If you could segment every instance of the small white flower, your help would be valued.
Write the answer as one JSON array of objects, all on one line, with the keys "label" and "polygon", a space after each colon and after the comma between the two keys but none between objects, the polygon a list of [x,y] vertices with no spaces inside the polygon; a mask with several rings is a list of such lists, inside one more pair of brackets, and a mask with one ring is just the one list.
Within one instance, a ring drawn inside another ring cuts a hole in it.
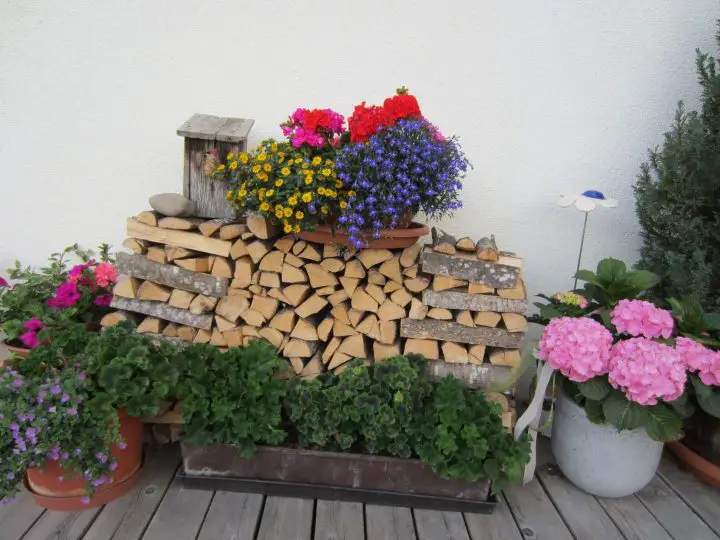
[{"label": "small white flower", "polygon": [[618,206],[618,201],[614,199],[605,198],[604,194],[598,191],[588,190],[579,195],[563,195],[558,202],[558,205],[562,207],[568,207],[574,203],[576,208],[581,211],[588,213],[592,211],[598,206],[610,208]]}]

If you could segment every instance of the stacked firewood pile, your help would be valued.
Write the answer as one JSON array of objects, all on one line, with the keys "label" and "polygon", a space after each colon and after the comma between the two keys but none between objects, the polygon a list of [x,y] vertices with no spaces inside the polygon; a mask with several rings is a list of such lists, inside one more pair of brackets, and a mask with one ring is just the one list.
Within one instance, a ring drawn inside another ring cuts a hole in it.
[{"label": "stacked firewood pile", "polygon": [[276,346],[298,376],[312,376],[327,370],[341,372],[352,357],[373,362],[404,353],[420,353],[429,359],[455,363],[517,365],[520,357],[518,348],[527,328],[525,294],[521,276],[522,260],[511,254],[498,251],[492,239],[455,239],[445,235],[436,238],[433,247],[417,244],[401,250],[373,249],[356,250],[336,245],[313,244],[290,236],[279,237],[263,219],[249,218],[244,224],[225,219],[163,217],[150,211],[128,220],[126,246],[135,253],[118,256],[118,271],[128,277],[117,284],[112,305],[117,311],[105,316],[105,327],[125,318],[139,318],[138,332],[225,347],[241,345],[252,339],[263,339]]}]

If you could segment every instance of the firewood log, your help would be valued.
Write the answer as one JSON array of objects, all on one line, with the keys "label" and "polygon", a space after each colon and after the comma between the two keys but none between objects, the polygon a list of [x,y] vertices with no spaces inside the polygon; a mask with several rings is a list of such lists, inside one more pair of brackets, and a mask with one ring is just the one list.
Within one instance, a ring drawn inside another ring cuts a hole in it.
[{"label": "firewood log", "polygon": [[437,275],[433,277],[432,285],[432,289],[437,292],[468,286],[468,282],[464,280],[460,280],[450,276]]},{"label": "firewood log", "polygon": [[383,292],[387,293],[385,294],[390,294],[394,292],[403,288],[402,282],[398,282],[390,280],[387,282],[383,288]]},{"label": "firewood log", "polygon": [[401,354],[400,342],[399,341],[389,344],[384,344],[380,342],[376,341],[373,342],[373,356],[376,363],[382,362],[383,360],[397,356]]},{"label": "firewood log", "polygon": [[304,266],[304,268],[307,273],[311,286],[316,289],[327,286],[334,286],[339,283],[336,276],[318,264],[314,263],[309,263]]},{"label": "firewood log", "polygon": [[345,262],[340,259],[334,258],[329,258],[321,260],[320,265],[326,270],[333,273],[337,273],[343,271],[345,267]]},{"label": "firewood log", "polygon": [[193,341],[198,331],[198,329],[188,326],[178,326],[177,333],[178,338],[184,341]]},{"label": "firewood log", "polygon": [[356,259],[360,261],[365,268],[369,269],[390,259],[393,257],[392,252],[386,249],[363,249],[358,252]]},{"label": "firewood log", "polygon": [[425,318],[429,310],[428,306],[425,306],[421,301],[416,298],[412,298],[409,311],[409,318],[417,320],[421,320]]},{"label": "firewood log", "polygon": [[521,356],[519,350],[515,349],[499,349],[492,349],[489,355],[489,360],[491,364],[512,367],[517,367],[521,361]]},{"label": "firewood log", "polygon": [[169,300],[172,290],[171,288],[153,283],[148,281],[145,281],[137,288],[135,297],[142,300],[147,300],[161,302],[166,302]]},{"label": "firewood log", "polygon": [[228,218],[217,218],[204,221],[197,226],[203,236],[210,237],[214,236],[220,229],[224,225],[232,222],[232,220]]},{"label": "firewood log", "polygon": [[165,264],[168,262],[166,253],[164,248],[159,246],[150,246],[147,250],[146,255],[147,259],[160,264]]},{"label": "firewood log", "polygon": [[390,279],[398,283],[402,283],[403,280],[401,268],[399,258],[400,260],[400,255],[395,255],[387,260],[383,262],[380,266],[378,270],[381,274]]},{"label": "firewood log", "polygon": [[371,296],[378,304],[382,304],[386,300],[386,296],[381,287],[377,284],[369,283],[365,288],[365,292]]},{"label": "firewood log", "polygon": [[409,279],[405,279],[404,284],[405,288],[412,292],[417,293],[424,291],[430,284],[430,280],[424,277],[419,277],[417,278]]},{"label": "firewood log", "polygon": [[525,300],[527,296],[526,290],[522,279],[518,278],[516,285],[514,287],[505,289],[497,288],[497,294],[502,298],[512,299],[519,300]]},{"label": "firewood log", "polygon": [[292,358],[309,358],[314,355],[318,347],[318,341],[306,341],[294,338],[288,342],[283,351],[284,356]]},{"label": "firewood log", "polygon": [[519,314],[513,313],[502,313],[502,319],[506,329],[512,332],[527,332],[528,328],[527,321],[525,317]]},{"label": "firewood log", "polygon": [[271,251],[261,259],[258,269],[262,271],[274,272],[280,274],[282,271],[285,255],[282,251],[277,250]]},{"label": "firewood log", "polygon": [[119,311],[110,312],[103,316],[100,322],[101,326],[104,328],[110,327],[123,321],[129,320],[135,322],[137,322],[140,317],[139,315],[131,312],[119,310]]},{"label": "firewood log", "polygon": [[422,244],[417,243],[404,249],[400,256],[400,263],[403,268],[407,268],[411,267],[416,264],[419,255],[422,248]]},{"label": "firewood log", "polygon": [[270,251],[266,243],[261,240],[257,240],[247,245],[247,251],[253,262],[253,263],[258,264],[266,254]]},{"label": "firewood log", "polygon": [[259,285],[263,287],[272,288],[280,288],[282,283],[280,274],[273,272],[266,272],[264,271],[260,273],[259,280]]},{"label": "firewood log", "polygon": [[250,306],[250,302],[245,297],[228,296],[219,300],[215,309],[216,314],[220,315],[226,319],[236,323],[240,317]]},{"label": "firewood log", "polygon": [[410,294],[406,289],[402,288],[395,291],[390,295],[390,299],[395,303],[402,307],[406,307],[409,303],[410,304],[413,298],[411,294]]},{"label": "firewood log", "polygon": [[308,281],[308,276],[305,270],[292,266],[286,262],[283,265],[281,279],[282,283],[304,283]]},{"label": "firewood log", "polygon": [[299,241],[296,241],[291,250],[293,254],[297,256],[298,255],[304,250],[308,243],[302,240],[297,240]]},{"label": "firewood log", "polygon": [[198,256],[198,252],[181,247],[166,245],[164,247],[166,255],[166,259],[169,263],[179,258],[180,259]]},{"label": "firewood log", "polygon": [[332,332],[334,321],[333,317],[327,317],[318,325],[317,329],[318,337],[321,341],[326,342],[330,339],[330,335]]},{"label": "firewood log", "polygon": [[478,259],[493,262],[498,261],[499,255],[494,235],[491,235],[490,238],[485,237],[478,240],[476,247],[476,254]]},{"label": "firewood log", "polygon": [[134,238],[128,238],[123,241],[122,247],[130,250],[137,254],[145,254],[147,251],[148,245],[145,241]]},{"label": "firewood log", "polygon": [[209,343],[212,335],[212,331],[204,329],[199,329],[195,336],[193,340],[194,343]]},{"label": "firewood log", "polygon": [[317,294],[315,294],[307,299],[299,306],[295,310],[297,315],[302,318],[306,318],[319,312],[328,304],[327,300]]},{"label": "firewood log", "polygon": [[343,253],[342,252],[342,247],[338,244],[323,244],[323,258],[341,257]]},{"label": "firewood log", "polygon": [[418,354],[422,355],[429,360],[439,360],[439,346],[436,340],[410,338],[405,341],[404,354]]},{"label": "firewood log", "polygon": [[304,266],[308,262],[304,260],[291,253],[287,253],[285,256],[285,263],[296,268],[300,268]]},{"label": "firewood log", "polygon": [[219,256],[214,256],[213,263],[211,269],[211,275],[218,277],[231,278],[233,277],[233,272],[229,262],[227,258]]},{"label": "firewood log", "polygon": [[244,240],[240,238],[235,241],[232,246],[230,252],[230,257],[234,260],[244,256],[248,254],[247,245]]},{"label": "firewood log", "polygon": [[267,341],[276,348],[280,347],[283,341],[285,336],[283,333],[276,329],[268,327],[264,327],[259,330],[260,336]]},{"label": "firewood log", "polygon": [[322,256],[316,245],[311,243],[307,243],[303,250],[297,255],[302,259],[310,260],[312,261],[319,262],[322,260]]},{"label": "firewood log", "polygon": [[364,337],[360,334],[356,334],[345,338],[339,347],[337,351],[346,354],[354,358],[367,358],[367,354]]},{"label": "firewood log", "polygon": [[228,331],[222,333],[224,339],[228,347],[235,347],[243,345],[243,340],[244,336],[241,328],[235,328]]},{"label": "firewood log", "polygon": [[358,286],[360,282],[360,278],[350,277],[345,276],[338,278],[343,288],[347,293],[350,298]]},{"label": "firewood log", "polygon": [[460,324],[470,327],[474,327],[475,325],[472,314],[469,310],[464,310],[457,313],[455,320]]},{"label": "firewood log", "polygon": [[168,217],[164,217],[158,220],[157,226],[161,228],[166,229],[189,231],[197,229],[202,220],[197,218]]},{"label": "firewood log", "polygon": [[333,355],[337,350],[342,341],[339,337],[333,337],[328,343],[321,355],[322,363],[327,364]]},{"label": "firewood log", "polygon": [[241,313],[241,317],[247,324],[252,326],[259,327],[263,326],[267,319],[260,313],[251,308],[250,308]]},{"label": "firewood log", "polygon": [[189,311],[194,314],[198,315],[214,311],[219,299],[214,297],[210,297],[202,294],[198,294],[192,301],[189,306]]},{"label": "firewood log", "polygon": [[350,320],[350,324],[355,328],[360,322],[365,312],[352,308],[348,310],[348,319]]},{"label": "firewood log", "polygon": [[362,311],[366,311],[377,312],[379,306],[376,300],[366,292],[365,287],[359,286],[355,291],[351,298],[351,304],[353,308]]},{"label": "firewood log", "polygon": [[483,294],[494,294],[495,290],[494,288],[486,285],[482,283],[469,282],[468,289],[468,294],[472,295]]},{"label": "firewood log", "polygon": [[433,250],[437,252],[452,255],[456,254],[456,245],[457,241],[455,237],[433,227],[431,231],[432,235],[432,240]]},{"label": "firewood log", "polygon": [[396,342],[397,337],[398,333],[398,327],[397,322],[393,321],[384,321],[380,320],[378,323],[378,330],[376,340],[377,341],[385,345],[390,345]]},{"label": "firewood log", "polygon": [[326,287],[322,287],[315,290],[316,294],[320,296],[328,296],[336,292],[336,288],[333,286],[324,286]]},{"label": "firewood log", "polygon": [[411,278],[409,279],[416,278],[418,275],[418,266],[419,265],[415,264],[403,270],[403,276],[406,278]]},{"label": "firewood log", "polygon": [[300,376],[305,377],[312,377],[324,372],[324,367],[321,361],[320,355],[316,353],[306,365],[305,363],[304,369],[301,371]]},{"label": "firewood log", "polygon": [[378,317],[381,321],[390,321],[404,318],[407,314],[406,310],[391,300],[388,299],[384,302],[380,306],[377,311]]},{"label": "firewood log", "polygon": [[113,288],[113,295],[129,298],[136,298],[138,294],[138,289],[140,286],[140,281],[133,277],[128,277],[117,282]]},{"label": "firewood log", "polygon": [[230,223],[222,226],[219,231],[219,238],[223,240],[232,240],[240,237],[242,233],[249,231],[247,225],[238,223]]},{"label": "firewood log", "polygon": [[166,322],[160,319],[153,317],[148,316],[136,327],[136,332],[141,334],[146,333],[155,334],[159,334],[161,333]]},{"label": "firewood log", "polygon": [[427,317],[432,319],[443,320],[453,320],[453,315],[448,309],[442,308],[431,308],[427,313]]},{"label": "firewood log", "polygon": [[290,305],[297,307],[310,295],[311,289],[308,285],[302,284],[293,284],[295,285],[290,285],[282,289],[282,293],[287,299]]},{"label": "firewood log", "polygon": [[444,361],[451,363],[468,363],[469,359],[467,349],[464,345],[452,342],[444,342],[441,346]]},{"label": "firewood log", "polygon": [[341,338],[358,334],[358,333],[353,327],[348,324],[346,324],[337,319],[334,319],[333,328],[332,332],[335,337]]},{"label": "firewood log", "polygon": [[249,215],[246,219],[246,223],[247,227],[257,238],[266,240],[277,235],[278,231],[276,227],[271,224],[267,219],[259,215]]},{"label": "firewood log", "polygon": [[349,308],[346,302],[343,302],[333,307],[330,313],[334,318],[346,325],[352,325],[348,316],[348,312]]},{"label": "firewood log", "polygon": [[327,297],[328,302],[333,306],[334,306],[349,299],[350,297],[346,291],[347,290],[338,290]]},{"label": "firewood log", "polygon": [[381,286],[384,286],[388,279],[377,270],[372,269],[368,271],[367,279],[369,284],[373,284]]},{"label": "firewood log", "polygon": [[215,326],[221,333],[236,329],[238,328],[237,324],[233,321],[227,319],[220,315],[216,314],[215,317]]},{"label": "firewood log", "polygon": [[143,211],[138,214],[135,218],[135,220],[143,224],[155,227],[157,227],[158,223],[158,216],[155,212],[151,211]]},{"label": "firewood log", "polygon": [[282,237],[275,241],[273,245],[274,248],[286,254],[290,252],[295,242],[295,237],[292,235],[287,235]]},{"label": "firewood log", "polygon": [[250,309],[260,313],[264,319],[268,320],[272,319],[278,310],[279,306],[278,300],[265,296],[254,296],[250,305]]},{"label": "firewood log", "polygon": [[343,368],[345,364],[353,358],[352,356],[338,351],[336,351],[332,356],[328,365],[328,370],[332,371],[337,374],[341,373]]},{"label": "firewood log", "polygon": [[[206,273],[210,272],[210,267],[211,257],[200,257],[196,258],[177,259],[172,262],[178,266],[187,270],[197,272]],[[160,262],[159,260],[154,262]]]},{"label": "firewood log", "polygon": [[285,333],[290,333],[295,325],[296,315],[291,309],[285,309],[276,314],[269,322],[269,327],[273,328]]},{"label": "firewood log", "polygon": [[307,341],[318,341],[319,339],[317,328],[313,321],[307,319],[299,318],[290,335],[291,338],[298,338]]},{"label": "firewood log", "polygon": [[470,237],[466,236],[457,240],[456,247],[459,250],[470,252],[476,251],[476,244]]},{"label": "firewood log", "polygon": [[468,352],[469,354],[469,362],[475,364],[483,364],[486,350],[486,346],[484,345],[474,344],[476,345],[470,345]]},{"label": "firewood log", "polygon": [[348,278],[353,278],[364,279],[366,276],[366,271],[361,262],[357,259],[354,259],[347,262],[345,267],[344,276]]}]

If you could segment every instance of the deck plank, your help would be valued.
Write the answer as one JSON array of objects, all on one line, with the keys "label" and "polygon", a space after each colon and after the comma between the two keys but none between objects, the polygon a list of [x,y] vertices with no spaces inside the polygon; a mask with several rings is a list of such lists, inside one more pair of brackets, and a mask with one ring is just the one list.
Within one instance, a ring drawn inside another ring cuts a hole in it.
[{"label": "deck plank", "polygon": [[413,522],[411,510],[407,508],[372,505],[366,505],[366,534],[368,539],[377,540],[416,540],[415,530]]},{"label": "deck plank", "polygon": [[431,510],[414,510],[415,524],[418,540],[470,540],[466,525],[462,514],[458,512],[450,512]]},{"label": "deck plank", "polygon": [[672,458],[666,456],[662,459],[659,470],[659,474],[680,498],[693,509],[714,532],[720,535],[720,492],[702,483],[691,474],[680,469]]},{"label": "deck plank", "polygon": [[626,538],[634,540],[673,540],[670,536],[654,517],[635,496],[614,499],[598,498],[597,500]]},{"label": "deck plank", "polygon": [[536,478],[526,485],[514,485],[507,488],[505,494],[510,508],[516,520],[523,538],[527,540],[573,540],[572,536],[547,495]]},{"label": "deck plank", "polygon": [[465,520],[471,540],[522,540],[522,536],[516,523],[511,513],[507,502],[503,496],[499,494],[497,505],[493,513],[489,515],[485,514],[464,513]]},{"label": "deck plank", "polygon": [[577,540],[592,540],[599,538],[606,540],[623,540],[623,537],[597,500],[592,496],[579,489],[566,479],[555,465],[547,463],[537,468],[537,475],[542,485],[567,526]]},{"label": "deck plank", "polygon": [[180,479],[175,478],[169,488],[143,536],[143,540],[195,540],[202,524],[207,510],[212,500],[213,492],[209,491],[187,489],[183,487]]},{"label": "deck plank", "polygon": [[0,507],[0,531],[2,531],[3,537],[13,540],[21,538],[43,514],[44,510],[34,503],[29,493],[23,490],[18,495],[13,502]]},{"label": "deck plank", "polygon": [[316,508],[315,531],[314,540],[364,540],[365,536],[364,525],[363,507],[361,503],[337,501],[318,500]]},{"label": "deck plank", "polygon": [[96,508],[74,513],[46,511],[27,533],[23,540],[81,540],[91,524],[102,508]]},{"label": "deck plank", "polygon": [[306,499],[267,496],[257,540],[311,540],[314,501]]},{"label": "deck plank", "polygon": [[689,506],[679,498],[663,480],[656,476],[649,485],[639,492],[637,496],[655,518],[673,538],[680,538],[692,540],[718,540],[718,536],[697,516]]},{"label": "deck plank", "polygon": [[115,501],[105,506],[86,534],[83,540],[139,540],[160,504],[180,462],[179,449],[175,446],[167,445],[149,454],[137,483],[130,491]]},{"label": "deck plank", "polygon": [[197,540],[252,540],[254,536],[263,506],[263,496],[259,494],[253,494],[217,491],[213,499]]}]

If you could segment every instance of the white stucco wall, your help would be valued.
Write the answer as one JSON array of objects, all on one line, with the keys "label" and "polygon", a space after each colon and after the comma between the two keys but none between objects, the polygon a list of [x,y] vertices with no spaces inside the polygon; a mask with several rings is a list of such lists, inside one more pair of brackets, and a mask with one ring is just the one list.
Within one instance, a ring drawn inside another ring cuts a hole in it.
[{"label": "white stucco wall", "polygon": [[347,115],[359,101],[378,102],[403,83],[418,96],[424,113],[447,133],[459,134],[475,168],[465,181],[464,209],[442,227],[452,232],[479,236],[494,232],[500,246],[525,256],[529,292],[551,292],[570,286],[582,220],[580,212],[555,207],[558,194],[595,188],[621,200],[620,209],[592,214],[588,232],[586,268],[605,255],[634,261],[639,240],[631,188],[648,147],[658,144],[669,127],[678,98],[695,107],[698,91],[694,69],[694,48],[714,51],[714,20],[720,12],[717,0],[518,0],[510,2],[475,0],[409,2],[392,0],[234,1],[167,0],[97,1],[1,0],[0,5],[0,268],[17,258],[37,264],[48,253],[74,241],[90,246],[104,240],[119,246],[123,239],[125,218],[145,208],[148,195],[181,189],[182,145],[174,130],[194,112],[255,118],[254,140],[279,133],[277,126],[296,106],[331,107]]}]

